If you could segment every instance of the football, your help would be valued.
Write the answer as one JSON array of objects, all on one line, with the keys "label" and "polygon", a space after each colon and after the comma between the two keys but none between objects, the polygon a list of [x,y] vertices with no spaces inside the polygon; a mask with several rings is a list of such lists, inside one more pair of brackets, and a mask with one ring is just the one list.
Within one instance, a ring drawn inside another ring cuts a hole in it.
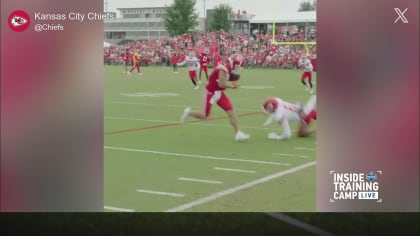
[{"label": "football", "polygon": [[230,74],[229,79],[229,81],[238,81],[240,79],[240,75],[236,74],[232,74],[234,73]]}]

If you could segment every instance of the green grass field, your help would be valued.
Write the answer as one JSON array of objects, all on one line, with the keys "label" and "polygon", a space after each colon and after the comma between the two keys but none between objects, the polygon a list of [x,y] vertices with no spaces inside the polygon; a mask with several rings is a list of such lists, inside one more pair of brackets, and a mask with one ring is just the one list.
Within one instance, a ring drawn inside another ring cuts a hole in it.
[{"label": "green grass field", "polygon": [[[216,106],[212,108],[211,120],[198,122],[192,118],[185,124],[180,124],[180,117],[185,107],[200,108],[204,83],[195,91],[186,70],[182,67],[177,74],[173,74],[172,69],[167,67],[142,67],[143,76],[134,73],[129,77],[123,74],[123,66],[105,66],[104,97],[105,146],[104,193],[105,211],[161,212],[165,211],[234,212],[255,212],[316,211],[316,137],[299,138],[293,133],[292,139],[287,141],[275,141],[266,139],[270,131],[281,133],[280,126],[274,123],[267,127],[263,127],[266,117],[258,113],[265,97],[276,96],[293,103],[299,101],[305,102],[310,98],[300,81],[301,70],[261,69],[245,69],[239,82],[241,89],[225,91],[231,99],[239,118],[239,122],[242,130],[251,134],[251,139],[242,143],[234,142],[234,132],[224,111]],[[296,130],[296,124],[291,124],[292,130]]]}]

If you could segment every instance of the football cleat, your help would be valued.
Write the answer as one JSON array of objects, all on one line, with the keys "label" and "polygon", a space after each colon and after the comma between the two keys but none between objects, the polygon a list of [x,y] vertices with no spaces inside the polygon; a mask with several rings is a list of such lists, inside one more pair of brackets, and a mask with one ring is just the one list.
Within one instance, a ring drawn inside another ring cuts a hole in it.
[{"label": "football cleat", "polygon": [[244,141],[250,138],[250,135],[242,132],[243,131],[238,131],[235,136],[235,141]]},{"label": "football cleat", "polygon": [[191,109],[192,108],[188,107],[184,109],[184,112],[182,116],[181,117],[181,122],[184,123],[188,120],[189,112],[190,114]]},{"label": "football cleat", "polygon": [[279,138],[277,134],[273,132],[272,132],[268,134],[268,139],[274,140],[278,140]]}]

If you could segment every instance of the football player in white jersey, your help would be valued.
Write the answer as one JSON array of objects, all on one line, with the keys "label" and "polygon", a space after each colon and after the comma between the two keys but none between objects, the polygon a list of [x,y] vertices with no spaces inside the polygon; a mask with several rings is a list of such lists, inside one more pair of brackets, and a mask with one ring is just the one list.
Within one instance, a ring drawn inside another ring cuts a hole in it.
[{"label": "football player in white jersey", "polygon": [[[306,91],[309,91],[312,95],[313,91],[312,76],[313,66],[307,55],[303,54],[300,59],[299,62],[299,67],[304,69],[301,77],[301,82],[305,85],[306,89]],[[307,86],[305,79],[308,78],[309,87],[308,84]]]},{"label": "football player in white jersey", "polygon": [[198,89],[199,87],[197,77],[197,71],[199,68],[199,61],[197,57],[195,57],[193,52],[191,50],[186,57],[185,60],[177,64],[180,66],[186,65],[187,68],[189,72],[189,76],[191,80],[194,85],[194,89]]},{"label": "football player in white jersey", "polygon": [[309,130],[308,127],[312,120],[316,120],[316,112],[315,108],[316,102],[316,98],[314,94],[309,100],[307,104],[303,107],[299,104],[293,104],[285,101],[277,97],[272,97],[265,100],[263,104],[262,111],[265,114],[269,116],[267,120],[263,125],[266,126],[275,121],[281,125],[283,133],[280,136],[273,132],[269,133],[268,138],[275,140],[287,140],[291,138],[291,130],[288,122],[299,122],[299,125],[297,133],[298,137],[305,137],[315,132],[315,130]]}]

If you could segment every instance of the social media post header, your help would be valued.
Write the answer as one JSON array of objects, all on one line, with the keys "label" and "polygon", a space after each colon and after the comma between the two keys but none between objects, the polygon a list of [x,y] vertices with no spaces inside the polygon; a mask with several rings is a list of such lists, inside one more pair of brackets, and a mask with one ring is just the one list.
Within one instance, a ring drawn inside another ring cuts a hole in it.
[{"label": "social media post header", "polygon": [[14,10],[9,16],[8,22],[11,29],[17,32],[22,32],[26,30],[31,27],[35,32],[54,31],[61,31],[65,30],[65,22],[75,22],[84,23],[90,21],[101,21],[116,18],[116,14],[108,12],[88,11],[80,11],[58,12],[49,12],[37,11],[30,13],[26,12],[22,10]]}]

